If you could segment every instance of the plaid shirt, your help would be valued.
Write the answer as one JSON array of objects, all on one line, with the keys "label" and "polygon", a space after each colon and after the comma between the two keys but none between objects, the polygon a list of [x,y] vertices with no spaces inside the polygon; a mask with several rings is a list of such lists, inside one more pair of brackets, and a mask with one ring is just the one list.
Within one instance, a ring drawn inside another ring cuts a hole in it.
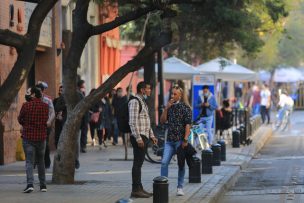
[{"label": "plaid shirt", "polygon": [[139,110],[139,104],[137,99],[134,99],[130,100],[128,105],[129,109],[129,123],[131,130],[132,135],[137,139],[135,140],[141,140],[140,134],[141,135],[143,135],[147,137],[154,137],[154,135],[151,126],[150,120],[148,107],[147,106],[140,95],[136,95],[135,97],[137,97],[141,103],[142,109],[140,113]]},{"label": "plaid shirt", "polygon": [[46,139],[47,133],[47,124],[49,109],[48,105],[41,100],[42,99],[33,98],[33,100],[28,102],[24,103],[21,109],[18,119],[19,123],[23,126],[22,135],[22,137],[28,140],[33,141],[42,141]]}]

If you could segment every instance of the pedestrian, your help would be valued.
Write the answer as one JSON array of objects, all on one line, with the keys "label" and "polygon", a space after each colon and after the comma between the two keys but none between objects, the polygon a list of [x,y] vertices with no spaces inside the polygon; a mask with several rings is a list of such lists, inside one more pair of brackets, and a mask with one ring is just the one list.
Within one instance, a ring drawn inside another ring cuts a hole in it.
[{"label": "pedestrian", "polygon": [[201,109],[199,121],[200,124],[202,129],[206,129],[208,140],[209,145],[212,145],[213,143],[213,138],[212,127],[214,120],[214,113],[218,106],[214,95],[210,92],[209,87],[208,85],[204,85],[202,89],[203,89],[203,95],[200,97],[198,97],[198,102],[197,100],[196,108],[197,108]]},{"label": "pedestrian", "polygon": [[267,84],[263,84],[262,87],[262,89],[260,93],[261,98],[261,102],[260,111],[262,119],[262,123],[264,124],[266,120],[266,116],[267,118],[267,124],[271,123],[270,122],[270,113],[269,111],[271,103],[271,93],[269,89]]},{"label": "pedestrian", "polygon": [[[87,137],[89,122],[89,112],[87,111],[84,115],[82,120],[80,130],[81,128],[80,141],[80,150],[82,153],[86,153]],[[77,84],[78,90],[77,88],[78,95],[78,99],[81,100],[86,96],[85,87],[85,81],[83,80],[79,80]]]},{"label": "pedestrian", "polygon": [[[183,89],[176,85],[177,86],[173,86],[171,98],[167,104],[161,116],[160,121],[163,124],[167,122],[168,124],[168,128],[167,139],[165,144],[164,149],[161,166],[161,176],[165,176],[168,177],[168,166],[174,154],[176,154],[179,147],[185,148],[188,144],[188,137],[190,133],[190,128],[192,121],[192,112],[190,106],[186,104],[183,100]],[[184,196],[183,188],[185,172],[185,167],[179,166],[178,171],[178,175],[177,196]]]},{"label": "pedestrian", "polygon": [[119,113],[120,108],[121,110],[122,105],[126,103],[127,101],[127,97],[123,95],[123,89],[120,87],[118,87],[116,91],[116,96],[113,98],[112,105],[114,109],[114,127],[115,125],[114,133],[116,128],[117,131],[119,135],[120,134],[122,138],[123,142],[124,145],[125,143],[125,141],[123,133],[119,130],[118,125],[118,118],[120,114]]},{"label": "pedestrian", "polygon": [[147,106],[144,100],[146,97],[145,90],[146,86],[145,82],[139,82],[137,86],[137,93],[134,97],[136,98],[131,99],[128,104],[129,114],[129,123],[131,131],[131,135],[130,139],[133,149],[133,155],[134,155],[132,171],[132,188],[131,197],[136,198],[148,198],[152,196],[152,194],[144,190],[141,180],[141,170],[144,160],[147,148],[147,142],[150,137],[154,144],[157,144],[157,140],[154,136],[151,126],[149,115],[149,111]]},{"label": "pedestrian", "polygon": [[[89,120],[90,131],[92,142],[91,146],[92,145],[94,148],[95,144],[95,133],[97,130],[97,135],[100,141],[102,138],[99,126],[100,126],[100,113],[102,110],[101,105],[101,101],[97,101],[91,108],[89,112],[90,114],[90,122]],[[90,94],[97,90],[94,87],[90,92]],[[101,145],[100,146],[101,148]]]},{"label": "pedestrian", "polygon": [[102,110],[100,114],[100,124],[99,128],[101,129],[102,134],[101,136],[102,140],[101,140],[104,145],[104,147],[107,147],[106,142],[107,137],[109,139],[110,134],[111,130],[112,116],[113,118],[111,106],[109,100],[107,96],[106,97],[101,99],[101,108]]},{"label": "pedestrian", "polygon": [[45,82],[41,81],[40,80],[36,86],[36,87],[40,89],[42,94],[42,101],[46,103],[48,105],[49,109],[49,116],[47,124],[47,134],[45,152],[45,168],[49,169],[51,164],[50,154],[49,145],[49,138],[52,128],[51,126],[55,118],[55,112],[52,100],[51,101],[51,97],[45,94],[45,90],[48,88],[48,84]]},{"label": "pedestrian", "polygon": [[251,108],[251,112],[252,116],[259,114],[260,112],[261,95],[260,90],[258,86],[259,85],[254,85],[252,88],[252,95],[251,95],[249,107]]},{"label": "pedestrian", "polygon": [[55,111],[55,144],[56,150],[58,145],[60,135],[64,124],[66,120],[67,115],[67,111],[64,99],[63,92],[63,87],[64,86],[60,85],[58,93],[59,96],[53,100],[53,103]]},{"label": "pedestrian", "polygon": [[117,95],[116,96],[116,91],[114,88],[109,95],[109,101],[111,106],[112,114],[112,119],[111,130],[111,134],[113,138],[113,139],[112,145],[116,145],[118,144],[119,128],[118,130],[117,118],[115,116],[115,112],[114,108],[113,103],[114,102]]},{"label": "pedestrian", "polygon": [[46,145],[47,131],[47,124],[49,117],[49,107],[46,103],[42,101],[42,95],[41,90],[34,86],[31,90],[31,95],[32,99],[22,105],[20,113],[18,117],[18,121],[22,126],[22,130],[23,148],[25,153],[26,159],[26,166],[27,186],[22,192],[29,193],[35,190],[33,185],[34,181],[34,177],[33,170],[34,166],[35,154],[36,154],[38,165],[38,175],[40,183],[40,191],[45,192],[47,191],[45,173],[45,167],[44,158]]}]

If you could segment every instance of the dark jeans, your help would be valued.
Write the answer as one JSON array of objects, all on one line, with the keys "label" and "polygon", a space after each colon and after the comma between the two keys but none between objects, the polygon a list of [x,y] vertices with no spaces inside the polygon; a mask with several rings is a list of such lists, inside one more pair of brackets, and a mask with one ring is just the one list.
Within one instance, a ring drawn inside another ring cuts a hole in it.
[{"label": "dark jeans", "polygon": [[47,135],[46,142],[45,151],[44,160],[45,164],[45,168],[50,168],[51,162],[50,156],[49,143],[49,136],[51,132],[51,128],[47,128]]},{"label": "dark jeans", "polygon": [[63,121],[61,120],[56,119],[55,122],[55,142],[56,150],[58,145],[60,135],[63,127]]},{"label": "dark jeans", "polygon": [[130,140],[133,148],[133,152],[134,160],[133,158],[132,176],[132,191],[136,191],[138,189],[142,186],[141,179],[141,169],[144,161],[147,144],[148,138],[144,137],[146,136],[141,136],[145,144],[145,148],[139,148],[136,139],[132,136],[130,136]]},{"label": "dark jeans", "polygon": [[36,157],[37,164],[38,168],[38,175],[40,183],[41,186],[46,185],[45,172],[45,167],[44,158],[46,145],[46,141],[31,141],[24,139],[23,140],[23,148],[25,153],[26,161],[26,170],[27,180],[27,184],[33,184],[34,180],[33,168],[35,157]]},{"label": "dark jeans", "polygon": [[267,110],[266,106],[262,106],[261,104],[260,108],[262,120],[263,125],[264,123],[266,118],[264,117],[267,117],[267,122],[269,125],[270,121],[270,117],[269,108]]},{"label": "dark jeans", "polygon": [[88,123],[86,123],[86,124],[82,126],[81,131],[81,136],[80,141],[81,149],[85,149],[87,144],[87,139],[88,127]]}]

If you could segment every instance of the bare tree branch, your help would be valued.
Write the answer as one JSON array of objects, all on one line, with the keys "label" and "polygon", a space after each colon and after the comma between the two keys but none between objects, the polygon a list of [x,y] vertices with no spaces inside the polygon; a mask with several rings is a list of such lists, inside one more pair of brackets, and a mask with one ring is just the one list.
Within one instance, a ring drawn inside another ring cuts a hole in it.
[{"label": "bare tree branch", "polygon": [[6,112],[10,107],[14,99],[18,93],[23,84],[27,77],[31,67],[32,66],[36,51],[36,48],[38,44],[41,26],[43,21],[49,12],[59,0],[42,0],[36,7],[32,14],[30,19],[27,33],[24,37],[25,39],[22,47],[18,51],[18,55],[17,60],[8,76],[0,87],[0,119],[2,119]]},{"label": "bare tree branch", "polygon": [[97,101],[101,98],[105,97],[107,93],[117,85],[128,73],[136,71],[144,65],[146,57],[153,54],[162,47],[163,47],[171,43],[172,35],[172,31],[167,31],[159,34],[160,35],[152,40],[154,41],[149,44],[145,46],[134,58],[121,67],[116,71],[100,86],[95,91],[80,102],[76,106],[73,111],[77,116],[83,116],[86,111]]},{"label": "bare tree branch", "polygon": [[36,35],[37,31],[39,36],[40,34],[40,32],[41,26],[48,13],[49,13],[54,6],[59,0],[40,0],[38,4],[34,10],[31,16],[29,21],[28,28],[26,35],[31,36],[34,32]]},{"label": "bare tree branch", "polygon": [[125,15],[117,17],[113,21],[103,24],[95,26],[92,26],[91,33],[90,31],[90,36],[97,35],[113,29],[119,26],[136,19],[152,11],[157,9],[156,7],[152,6],[151,7],[141,8],[140,8]]},{"label": "bare tree branch", "polygon": [[14,47],[19,50],[23,46],[25,38],[23,35],[20,35],[7,29],[3,30],[4,29],[0,29],[0,44],[8,46],[10,46]]}]

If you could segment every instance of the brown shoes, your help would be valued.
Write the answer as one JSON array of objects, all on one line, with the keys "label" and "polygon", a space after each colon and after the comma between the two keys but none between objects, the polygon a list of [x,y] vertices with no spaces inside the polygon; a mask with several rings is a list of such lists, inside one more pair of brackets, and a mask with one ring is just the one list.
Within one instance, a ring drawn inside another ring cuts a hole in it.
[{"label": "brown shoes", "polygon": [[153,193],[150,193],[146,191],[142,188],[141,189],[142,193],[143,193],[150,196],[151,198],[153,195]]},{"label": "brown shoes", "polygon": [[131,194],[131,198],[149,198],[152,196],[147,194],[146,194],[142,191],[140,190],[136,190],[138,191],[132,191]]}]

